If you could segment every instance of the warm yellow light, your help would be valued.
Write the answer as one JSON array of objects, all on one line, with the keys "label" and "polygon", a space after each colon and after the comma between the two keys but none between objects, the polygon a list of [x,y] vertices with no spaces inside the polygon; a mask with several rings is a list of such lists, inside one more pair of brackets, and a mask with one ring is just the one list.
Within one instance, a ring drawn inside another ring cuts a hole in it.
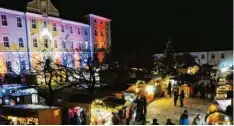
[{"label": "warm yellow light", "polygon": [[149,94],[149,92],[153,92],[154,91],[154,87],[152,85],[148,85],[147,87],[146,85],[146,90]]},{"label": "warm yellow light", "polygon": [[136,93],[140,92],[139,91],[138,87],[137,89],[136,87]]}]

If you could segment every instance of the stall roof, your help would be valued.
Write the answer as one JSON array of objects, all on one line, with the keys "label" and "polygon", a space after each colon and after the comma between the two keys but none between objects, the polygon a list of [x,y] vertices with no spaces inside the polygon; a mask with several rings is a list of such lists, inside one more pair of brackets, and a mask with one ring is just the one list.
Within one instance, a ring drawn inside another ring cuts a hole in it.
[{"label": "stall roof", "polygon": [[127,100],[121,99],[120,99],[113,97],[106,97],[108,98],[104,98],[103,101],[106,105],[111,106],[115,106],[124,105],[126,101]]},{"label": "stall roof", "polygon": [[48,106],[39,105],[29,104],[23,104],[21,105],[5,105],[2,107],[6,108],[17,109],[32,110],[37,110],[52,109],[58,109],[58,107]]}]

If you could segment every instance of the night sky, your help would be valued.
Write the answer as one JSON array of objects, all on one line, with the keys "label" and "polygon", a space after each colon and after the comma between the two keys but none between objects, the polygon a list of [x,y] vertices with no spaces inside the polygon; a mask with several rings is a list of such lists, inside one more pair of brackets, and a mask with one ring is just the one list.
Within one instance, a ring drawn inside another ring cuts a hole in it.
[{"label": "night sky", "polygon": [[[69,20],[80,21],[83,16],[89,13],[100,15],[112,19],[112,40],[113,50],[117,51],[124,49],[131,53],[159,53],[163,51],[165,47],[165,43],[171,35],[175,50],[179,52],[188,51],[224,50],[232,50],[233,48],[233,8],[232,0],[187,0],[183,1],[175,0],[167,1],[169,0],[50,0],[60,12],[61,17]],[[0,7],[18,10],[25,11],[26,7],[26,3],[31,0],[1,0]]]}]

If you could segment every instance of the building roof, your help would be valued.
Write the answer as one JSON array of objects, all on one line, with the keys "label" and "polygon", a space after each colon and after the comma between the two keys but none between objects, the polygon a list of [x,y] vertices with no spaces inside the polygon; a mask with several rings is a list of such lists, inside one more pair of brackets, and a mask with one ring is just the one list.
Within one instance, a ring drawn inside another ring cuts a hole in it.
[{"label": "building roof", "polygon": [[100,16],[92,14],[88,14],[87,16],[88,16],[100,19],[107,21],[111,21],[112,20],[101,16]]},{"label": "building roof", "polygon": [[43,8],[44,7],[45,7],[44,9],[48,12],[45,13],[51,16],[55,16],[57,17],[59,16],[59,12],[53,5],[50,0],[33,0],[32,2],[28,2],[27,6],[27,10],[31,12],[43,14],[42,10]]},{"label": "building roof", "polygon": [[39,105],[29,104],[23,104],[21,105],[4,105],[3,107],[5,108],[16,109],[31,110],[38,110],[53,109],[58,109],[58,107],[48,106]]}]

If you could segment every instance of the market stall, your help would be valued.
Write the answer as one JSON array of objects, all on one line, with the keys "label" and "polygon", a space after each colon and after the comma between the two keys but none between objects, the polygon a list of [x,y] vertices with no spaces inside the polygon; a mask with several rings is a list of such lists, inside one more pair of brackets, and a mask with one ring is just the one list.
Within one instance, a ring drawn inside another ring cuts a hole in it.
[{"label": "market stall", "polygon": [[96,100],[92,103],[91,108],[91,125],[107,125],[120,124],[122,120],[124,113],[123,115],[123,111],[128,105],[129,107],[130,103],[123,99],[118,99],[114,97],[108,97],[101,100]]},{"label": "market stall", "polygon": [[190,97],[190,87],[186,84],[184,84],[179,87],[179,92],[180,94],[183,89],[185,96],[186,97]]},{"label": "market stall", "polygon": [[228,86],[226,85],[222,85],[224,86],[219,86],[216,90],[216,94],[215,99],[220,99],[218,100],[222,99],[226,99],[227,97],[227,92],[230,90]]},{"label": "market stall", "polygon": [[47,106],[37,105],[30,104],[26,104],[24,105],[13,105],[15,106],[8,105],[4,105],[2,109],[3,111],[3,115],[7,117],[11,122],[11,124],[20,125],[25,125],[29,124],[34,125],[32,124],[47,125],[61,125],[61,113],[60,108]]},{"label": "market stall", "polygon": [[[226,106],[225,109],[221,106],[220,107],[220,103],[224,104],[222,102],[218,101],[215,103],[210,105],[207,111],[207,114],[205,118],[205,122],[208,124],[219,125],[230,125],[231,123],[231,118],[227,115],[225,111],[226,110]],[[229,102],[228,104],[230,104]]]},{"label": "market stall", "polygon": [[154,98],[155,89],[155,85],[149,84],[136,84],[131,86],[125,91],[130,92],[131,92],[135,94],[136,95],[144,95],[146,97],[147,101],[148,102],[152,101]]},{"label": "market stall", "polygon": [[19,84],[5,84],[7,85],[2,85],[0,88],[0,105],[7,105],[24,104],[31,104],[38,103],[38,97],[37,93],[39,92],[33,88],[28,88],[27,86]]}]

